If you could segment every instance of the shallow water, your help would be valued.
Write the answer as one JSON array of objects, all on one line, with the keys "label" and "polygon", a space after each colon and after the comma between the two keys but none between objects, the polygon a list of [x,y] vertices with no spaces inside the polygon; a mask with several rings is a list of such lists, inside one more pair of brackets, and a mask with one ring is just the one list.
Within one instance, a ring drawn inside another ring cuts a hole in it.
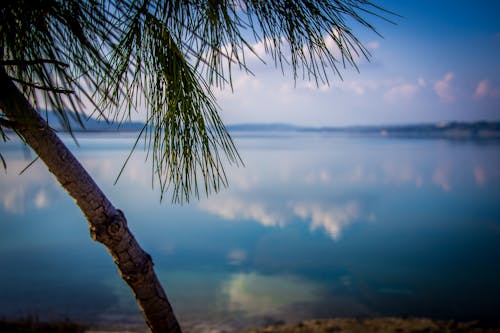
[{"label": "shallow water", "polygon": [[[112,185],[134,140],[133,135],[79,134],[79,148],[68,138],[64,139],[117,207],[125,212],[129,225],[141,244],[153,257],[155,266],[181,322],[229,329],[310,318],[348,316],[425,316],[460,319],[494,319],[500,306],[500,142],[455,141],[434,139],[410,139],[324,133],[238,133],[234,135],[246,168],[227,168],[230,187],[217,194],[183,206],[173,205],[167,200],[160,202],[157,187],[151,189],[151,171],[144,152],[135,152],[118,184]],[[51,319],[65,317],[76,320],[109,323],[136,323],[142,321],[132,295],[119,277],[110,257],[101,245],[91,241],[85,220],[73,202],[38,161],[21,176],[16,175],[32,159],[17,141],[0,146],[9,166],[0,176],[0,318],[30,315]]]}]

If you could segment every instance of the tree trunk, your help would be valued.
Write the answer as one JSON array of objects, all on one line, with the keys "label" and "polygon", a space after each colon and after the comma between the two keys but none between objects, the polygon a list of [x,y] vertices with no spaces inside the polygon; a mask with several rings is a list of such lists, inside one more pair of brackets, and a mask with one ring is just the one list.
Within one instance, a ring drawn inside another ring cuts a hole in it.
[{"label": "tree trunk", "polygon": [[113,258],[122,278],[131,287],[148,326],[153,333],[162,332],[182,332],[164,291],[155,273],[150,255],[143,251],[127,226],[127,222],[121,211],[113,206],[90,176],[70,151],[36,111],[25,97],[10,79],[4,69],[0,67],[0,108],[3,112],[14,124],[15,128],[45,164],[61,185],[74,199],[88,221],[91,237],[105,246]]}]

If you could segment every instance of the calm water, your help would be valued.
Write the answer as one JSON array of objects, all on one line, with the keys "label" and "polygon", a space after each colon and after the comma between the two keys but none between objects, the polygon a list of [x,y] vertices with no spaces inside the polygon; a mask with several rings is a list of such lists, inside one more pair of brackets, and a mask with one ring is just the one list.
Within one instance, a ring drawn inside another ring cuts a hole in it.
[{"label": "calm water", "polygon": [[[112,185],[133,141],[133,136],[79,135],[80,148],[66,138],[75,153],[116,205],[125,212],[131,228],[144,248],[152,255],[159,275],[182,322],[229,328],[316,317],[401,315],[464,319],[494,319],[500,310],[500,143],[354,136],[311,133],[307,134],[239,133],[235,137],[247,167],[227,169],[231,186],[217,195],[182,206],[173,206],[167,201],[160,203],[157,189],[151,189],[151,173],[143,152],[136,152],[117,186]],[[68,317],[73,319],[106,322],[141,322],[131,293],[119,278],[111,259],[101,245],[90,240],[85,220],[70,198],[54,181],[39,161],[20,176],[16,175],[31,159],[18,143],[2,144],[2,151],[8,162],[8,171],[0,174],[0,318],[35,314],[42,318]]]}]

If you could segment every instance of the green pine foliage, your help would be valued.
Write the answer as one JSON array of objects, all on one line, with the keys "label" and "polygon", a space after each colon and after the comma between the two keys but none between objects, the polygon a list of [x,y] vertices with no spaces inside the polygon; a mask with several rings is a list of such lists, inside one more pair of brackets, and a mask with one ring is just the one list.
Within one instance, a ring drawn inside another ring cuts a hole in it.
[{"label": "green pine foliage", "polygon": [[[162,193],[169,193],[176,202],[188,201],[191,194],[216,191],[227,183],[223,166],[226,162],[239,164],[241,160],[234,144],[222,123],[212,89],[230,85],[233,70],[251,71],[245,60],[249,53],[256,54],[251,45],[260,40],[275,65],[283,70],[290,67],[296,79],[305,79],[323,83],[332,75],[340,75],[340,70],[347,66],[355,67],[358,57],[369,58],[369,52],[355,36],[350,26],[357,24],[376,32],[367,19],[375,17],[386,19],[393,15],[368,0],[315,1],[311,0],[184,0],[170,1],[148,0],[3,0],[0,5],[0,65],[37,110],[55,110],[67,130],[71,131],[70,116],[82,123],[82,117],[96,113],[103,118],[119,122],[129,119],[132,112],[145,112],[147,122],[137,141],[144,140]],[[6,139],[5,128],[14,129],[26,122],[21,113],[16,120],[6,119],[0,111],[0,136]],[[334,51],[325,41],[326,35],[332,39],[338,50]]]}]

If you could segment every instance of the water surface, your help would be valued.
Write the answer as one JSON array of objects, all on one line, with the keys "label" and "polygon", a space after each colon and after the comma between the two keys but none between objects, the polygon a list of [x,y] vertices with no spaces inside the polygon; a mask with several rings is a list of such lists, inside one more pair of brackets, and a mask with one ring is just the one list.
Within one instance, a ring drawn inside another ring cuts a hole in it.
[{"label": "water surface", "polygon": [[[234,136],[246,168],[227,168],[230,187],[217,194],[183,206],[172,205],[168,200],[160,202],[157,188],[152,189],[151,171],[144,152],[136,151],[117,185],[112,185],[134,140],[134,135],[79,134],[79,149],[69,138],[65,140],[116,206],[125,212],[129,225],[141,244],[153,257],[156,269],[181,321],[231,329],[282,321],[293,321],[309,318],[348,316],[425,316],[460,319],[494,319],[500,306],[500,143],[430,139],[410,139],[323,133],[238,133]],[[21,176],[16,174],[32,159],[17,141],[1,145],[9,167],[0,176],[0,318],[37,314],[41,318],[66,318],[95,322],[142,322],[133,297],[119,277],[111,259],[103,247],[90,240],[86,222],[74,203],[52,178],[42,163],[37,162]]]}]

